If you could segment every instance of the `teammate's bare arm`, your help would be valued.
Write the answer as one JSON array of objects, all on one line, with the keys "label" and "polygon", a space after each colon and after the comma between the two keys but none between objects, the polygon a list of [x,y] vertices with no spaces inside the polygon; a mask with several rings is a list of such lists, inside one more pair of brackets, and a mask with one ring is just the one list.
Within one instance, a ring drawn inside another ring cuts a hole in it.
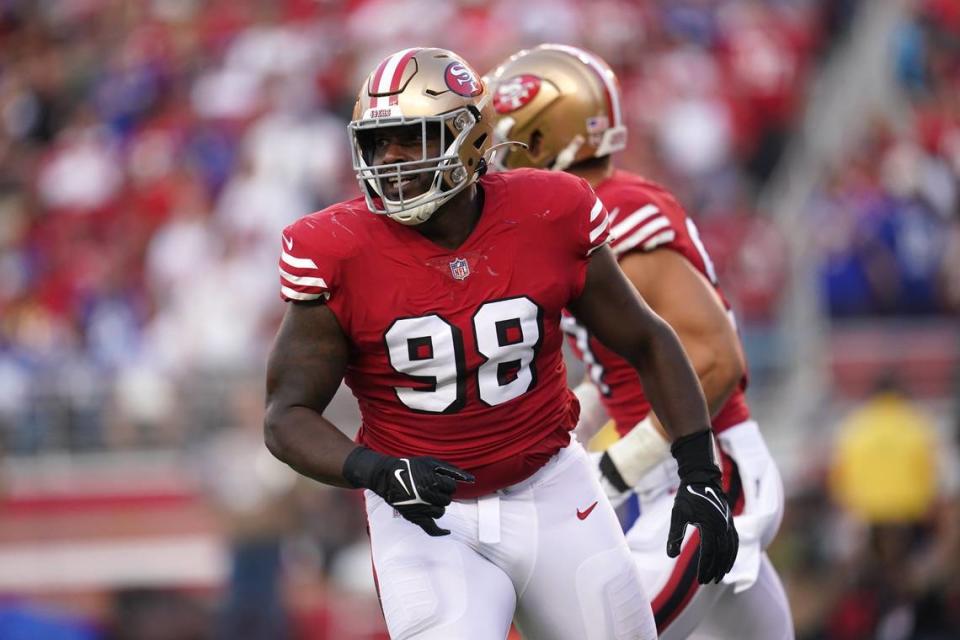
[{"label": "teammate's bare arm", "polygon": [[716,291],[703,275],[697,271],[685,257],[674,251],[661,249],[647,253],[632,252],[620,259],[620,267],[652,309],[674,329],[697,375],[712,416],[721,409],[742,378],[745,367],[736,332]]},{"label": "teammate's bare arm", "polygon": [[638,371],[653,408],[674,439],[710,428],[710,421],[702,391],[694,371],[674,331],[649,308],[620,269],[611,251],[604,246],[593,253],[588,266],[585,285],[579,298],[568,305],[569,309],[599,340],[626,360]]},{"label": "teammate's bare arm", "polygon": [[343,379],[348,355],[347,341],[333,313],[325,304],[317,302],[288,303],[280,329],[276,337],[268,361],[265,427],[265,443],[274,455],[300,473],[323,483],[345,487],[352,486],[342,475],[345,458],[357,445],[322,415]]},{"label": "teammate's bare arm", "polygon": [[[674,250],[660,249],[650,252],[631,252],[620,258],[620,266],[629,280],[654,311],[674,329],[697,375],[711,414],[717,414],[741,381],[745,367],[736,331],[716,290],[702,273],[698,272],[687,258]],[[648,470],[668,456],[668,437],[654,412],[606,450],[600,465],[609,497],[614,501],[638,482]]]}]

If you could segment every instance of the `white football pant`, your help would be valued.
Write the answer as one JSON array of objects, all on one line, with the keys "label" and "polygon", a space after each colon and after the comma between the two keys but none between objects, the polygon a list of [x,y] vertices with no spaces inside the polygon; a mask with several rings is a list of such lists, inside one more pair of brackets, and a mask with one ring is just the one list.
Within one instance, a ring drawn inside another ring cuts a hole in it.
[{"label": "white football pant", "polygon": [[479,499],[454,501],[437,523],[452,532],[449,536],[431,537],[399,515],[376,494],[365,492],[373,561],[388,630],[393,640],[498,640],[506,637],[513,619],[526,640],[650,640],[657,637],[650,605],[613,509],[607,501],[583,447],[575,440],[527,480]]},{"label": "white football pant", "polygon": [[665,551],[675,493],[679,483],[676,462],[671,459],[649,471],[637,488],[641,514],[626,535],[647,593],[652,594],[652,605],[661,640],[695,638],[701,640],[793,640],[794,633],[790,608],[782,585],[764,550],[774,538],[783,516],[784,496],[780,475],[755,422],[749,421],[724,431],[717,438],[721,451],[737,465],[730,477],[729,497],[735,509],[734,519],[740,538],[738,556],[732,569],[719,584],[699,585],[696,580],[698,534],[689,526],[680,556],[674,559],[667,557]]}]

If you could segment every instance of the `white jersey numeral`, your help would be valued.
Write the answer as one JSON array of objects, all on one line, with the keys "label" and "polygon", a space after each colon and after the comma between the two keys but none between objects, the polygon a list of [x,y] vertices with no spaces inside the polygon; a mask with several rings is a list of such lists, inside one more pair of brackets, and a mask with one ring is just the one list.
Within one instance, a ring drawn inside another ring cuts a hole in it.
[{"label": "white jersey numeral", "polygon": [[[467,372],[462,334],[458,328],[437,314],[396,320],[385,333],[388,358],[393,369],[410,377],[418,386],[395,386],[396,397],[411,410],[432,413],[452,413],[461,410],[465,403]],[[542,311],[526,296],[484,303],[473,316],[473,327],[478,352],[484,359],[477,372],[478,396],[483,403],[492,406],[504,403],[523,395],[536,384],[535,358],[542,339]]]},{"label": "white jersey numeral", "polygon": [[535,382],[536,373],[533,362],[542,334],[539,308],[529,298],[514,298],[484,304],[474,316],[473,323],[479,352],[487,361],[479,367],[478,376],[479,397],[487,405],[497,405],[520,396],[530,389]]},{"label": "white jersey numeral", "polygon": [[395,387],[395,392],[402,403],[413,410],[435,413],[443,413],[455,411],[462,407],[465,387],[460,378],[459,369],[463,362],[463,346],[459,330],[436,314],[415,318],[406,318],[395,321],[384,335],[390,362],[394,369],[422,384],[418,387]]}]

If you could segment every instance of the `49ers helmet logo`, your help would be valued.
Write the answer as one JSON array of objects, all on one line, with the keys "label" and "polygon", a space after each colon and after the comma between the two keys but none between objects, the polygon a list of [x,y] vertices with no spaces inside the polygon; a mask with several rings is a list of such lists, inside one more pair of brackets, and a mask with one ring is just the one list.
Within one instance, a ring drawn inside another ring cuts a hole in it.
[{"label": "49ers helmet logo", "polygon": [[534,99],[538,93],[542,82],[540,77],[528,74],[511,77],[499,85],[493,100],[493,104],[496,111],[501,114],[509,113],[522,107]]},{"label": "49ers helmet logo", "polygon": [[447,66],[445,73],[445,81],[450,90],[459,95],[466,97],[472,97],[482,93],[482,83],[476,76],[472,70],[460,62],[453,62]]}]

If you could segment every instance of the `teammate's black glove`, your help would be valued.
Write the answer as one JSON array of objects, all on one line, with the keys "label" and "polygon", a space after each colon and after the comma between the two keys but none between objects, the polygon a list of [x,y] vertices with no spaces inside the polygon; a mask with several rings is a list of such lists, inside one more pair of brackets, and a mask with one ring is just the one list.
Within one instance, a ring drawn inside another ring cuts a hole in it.
[{"label": "teammate's black glove", "polygon": [[357,447],[345,459],[342,474],[355,487],[369,489],[380,496],[402,516],[420,527],[431,536],[449,535],[450,531],[440,528],[435,520],[443,515],[446,506],[450,504],[457,482],[475,482],[475,476],[452,465],[430,457],[397,458],[378,453],[364,447]]},{"label": "teammate's black glove", "polygon": [[667,556],[676,557],[680,552],[687,524],[697,526],[700,534],[700,549],[698,573],[698,583],[719,582],[732,567],[738,553],[739,539],[733,522],[732,513],[728,500],[720,485],[721,473],[715,460],[713,437],[710,429],[679,438],[672,443],[671,452],[679,464],[680,483],[674,502],[667,545]]}]

